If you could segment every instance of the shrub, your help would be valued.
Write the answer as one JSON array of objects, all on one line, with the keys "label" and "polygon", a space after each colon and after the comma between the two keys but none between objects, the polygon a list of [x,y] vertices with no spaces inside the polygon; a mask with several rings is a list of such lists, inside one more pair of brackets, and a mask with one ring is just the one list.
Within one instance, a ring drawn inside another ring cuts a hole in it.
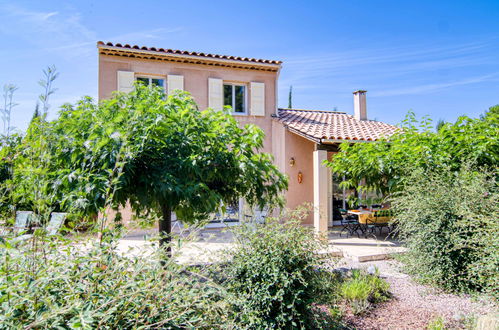
[{"label": "shrub", "polygon": [[389,289],[389,284],[378,276],[368,274],[364,271],[358,270],[352,270],[352,277],[341,284],[340,291],[342,297],[350,306],[354,314],[359,314],[364,312],[369,309],[372,304],[382,302],[388,300],[390,296]]},{"label": "shrub", "polygon": [[499,209],[497,183],[494,172],[476,171],[465,165],[457,173],[448,168],[431,171],[415,170],[408,179],[403,191],[395,196],[392,201],[399,220],[399,230],[409,249],[408,254],[403,258],[410,272],[417,275],[423,281],[439,285],[448,290],[460,291],[483,290],[493,292],[499,285],[499,221]]},{"label": "shrub", "polygon": [[58,242],[51,244],[36,242],[37,250],[25,251],[13,248],[0,248],[0,329],[27,328],[83,328],[87,329],[100,328],[104,329],[159,328],[211,328],[230,327],[230,306],[226,303],[224,289],[206,279],[201,281],[192,273],[170,261],[161,266],[158,261],[161,256],[157,254],[132,259],[116,253],[113,246],[100,247],[96,246],[71,246]]},{"label": "shrub", "polygon": [[444,330],[446,329],[445,325],[445,321],[441,316],[435,318],[430,321],[427,327],[428,330]]},{"label": "shrub", "polygon": [[235,295],[234,307],[238,322],[242,327],[263,329],[280,328],[312,328],[320,326],[313,322],[319,318],[313,316],[317,311],[313,305],[330,294],[327,290],[333,287],[327,283],[333,278],[329,272],[320,269],[326,265],[317,252],[324,244],[316,238],[311,230],[302,226],[298,219],[292,219],[281,224],[274,220],[265,225],[254,225],[243,227],[236,231],[238,247],[228,253],[231,259],[226,268],[227,280],[225,284],[230,292]]}]

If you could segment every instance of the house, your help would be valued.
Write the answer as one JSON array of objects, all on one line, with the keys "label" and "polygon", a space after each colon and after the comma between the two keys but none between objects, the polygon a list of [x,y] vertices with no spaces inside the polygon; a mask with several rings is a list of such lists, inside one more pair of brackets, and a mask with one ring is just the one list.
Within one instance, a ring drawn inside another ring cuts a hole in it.
[{"label": "house", "polygon": [[282,62],[278,61],[149,47],[98,42],[97,46],[99,55],[99,99],[109,98],[115,90],[127,92],[131,90],[135,81],[139,80],[147,84],[164,87],[166,94],[178,89],[190,92],[201,109],[209,107],[221,110],[225,104],[232,106],[234,116],[241,125],[251,123],[259,126],[266,134],[263,151],[273,154],[277,166],[289,176],[289,188],[285,195],[288,208],[292,209],[306,202],[314,205],[314,211],[304,220],[304,224],[313,225],[317,231],[326,232],[335,219],[335,212],[344,202],[347,192],[338,190],[338,181],[323,164],[324,160],[329,159],[338,149],[338,145],[345,141],[354,143],[374,141],[385,135],[393,134],[397,128],[391,125],[367,119],[366,98],[366,91],[359,90],[354,92],[354,116],[343,112],[296,109],[279,109],[277,100],[278,80]]}]

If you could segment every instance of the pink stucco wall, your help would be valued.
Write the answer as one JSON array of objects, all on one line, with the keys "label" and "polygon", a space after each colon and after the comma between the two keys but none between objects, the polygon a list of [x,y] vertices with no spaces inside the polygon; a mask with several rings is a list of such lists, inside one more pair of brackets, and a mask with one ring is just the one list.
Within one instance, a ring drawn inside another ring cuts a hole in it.
[{"label": "pink stucco wall", "polygon": [[[109,98],[112,92],[117,89],[117,71],[132,71],[139,75],[163,76],[165,79],[168,74],[181,75],[184,77],[184,90],[189,91],[201,109],[208,108],[208,78],[218,78],[228,82],[234,82],[246,84],[249,92],[249,82],[261,82],[265,83],[265,116],[239,115],[233,116],[242,124],[246,124],[250,123],[255,124],[262,128],[266,134],[263,151],[268,152],[272,152],[272,120],[270,116],[275,113],[276,107],[276,89],[277,72],[273,72],[220,67],[183,63],[116,57],[117,56],[99,55],[99,99]],[[251,108],[249,93],[247,93],[247,108]]]},{"label": "pink stucco wall", "polygon": [[[292,209],[305,203],[312,204],[313,202],[313,186],[314,182],[313,177],[313,160],[314,142],[308,140],[300,136],[286,130],[285,139],[285,173],[287,173],[289,177],[289,187],[286,194],[287,208]],[[305,224],[313,224],[313,218],[311,212],[308,217],[304,221]],[[302,172],[302,182],[298,183],[298,173]],[[293,157],[295,161],[295,165],[291,166],[288,161]]]},{"label": "pink stucco wall", "polygon": [[[281,123],[271,117],[276,111],[276,83],[279,73],[262,71],[230,68],[152,60],[135,59],[104,55],[99,55],[99,99],[104,99],[110,97],[112,92],[117,89],[117,71],[132,71],[139,75],[163,76],[165,79],[168,74],[182,75],[184,79],[184,89],[191,93],[201,109],[208,107],[208,78],[219,78],[225,81],[249,84],[251,82],[265,82],[265,116],[235,115],[236,119],[243,125],[249,123],[258,125],[266,134],[263,151],[273,154],[275,162],[279,169],[289,176],[289,188],[285,195],[287,202],[287,208],[293,209],[304,203],[313,203],[313,153],[315,143],[288,131]],[[125,208],[122,212],[124,219],[128,220],[131,216],[130,208]],[[312,213],[304,220],[304,224],[313,224],[313,217]],[[303,183],[298,183],[298,172],[303,174]],[[289,160],[292,156],[295,160],[295,165],[290,167]],[[251,106],[249,94],[247,101],[248,110]]]}]

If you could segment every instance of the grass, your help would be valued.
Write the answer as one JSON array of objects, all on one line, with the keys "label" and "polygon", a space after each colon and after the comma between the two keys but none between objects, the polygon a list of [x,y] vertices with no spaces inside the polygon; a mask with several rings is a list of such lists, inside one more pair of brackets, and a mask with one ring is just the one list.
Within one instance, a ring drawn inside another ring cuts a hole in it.
[{"label": "grass", "polygon": [[352,276],[343,282],[340,287],[340,295],[351,308],[354,314],[361,314],[368,310],[373,304],[387,301],[390,297],[389,288],[389,284],[378,276],[377,274],[371,275],[362,270],[352,270]]}]

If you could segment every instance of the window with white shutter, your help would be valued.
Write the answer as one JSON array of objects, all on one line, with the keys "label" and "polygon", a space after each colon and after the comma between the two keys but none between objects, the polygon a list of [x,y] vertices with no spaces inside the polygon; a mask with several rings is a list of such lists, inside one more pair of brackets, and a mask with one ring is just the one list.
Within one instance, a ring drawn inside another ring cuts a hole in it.
[{"label": "window with white shutter", "polygon": [[250,114],[257,116],[265,116],[265,83],[251,82],[250,85]]},{"label": "window with white shutter", "polygon": [[126,71],[117,71],[117,89],[118,91],[128,93],[132,91],[134,86],[134,72]]},{"label": "window with white shutter", "polygon": [[168,94],[170,94],[175,90],[184,90],[184,77],[181,75],[168,75],[167,78],[167,82]]},{"label": "window with white shutter", "polygon": [[215,110],[219,110],[219,111],[223,110],[223,80],[221,79],[213,78],[209,78],[208,81],[208,106],[213,109]]}]

